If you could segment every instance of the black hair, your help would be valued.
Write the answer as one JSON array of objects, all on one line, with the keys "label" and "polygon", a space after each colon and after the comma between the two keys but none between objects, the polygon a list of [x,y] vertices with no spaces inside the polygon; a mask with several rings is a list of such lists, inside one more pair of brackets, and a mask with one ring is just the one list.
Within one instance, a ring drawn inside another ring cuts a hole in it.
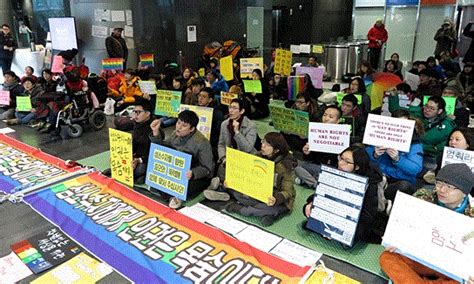
[{"label": "black hair", "polygon": [[352,102],[350,103],[352,103],[354,107],[358,105],[358,101],[357,97],[353,94],[349,94],[345,95],[342,99],[342,101]]},{"label": "black hair", "polygon": [[32,71],[33,74],[34,72],[34,68],[31,66],[26,66],[25,69],[28,68]]},{"label": "black hair", "polygon": [[342,117],[342,111],[338,106],[332,105],[330,105],[326,107],[325,110],[325,111],[329,109],[335,109],[337,111],[338,115],[338,119]]},{"label": "black hair", "polygon": [[447,144],[445,145],[449,146],[449,141],[453,133],[457,131],[461,132],[465,139],[468,145],[468,149],[466,149],[471,151],[474,150],[474,131],[472,128],[464,127],[456,127],[450,134],[448,137]]},{"label": "black hair", "polygon": [[391,113],[391,117],[398,118],[405,117],[409,118],[410,116],[409,112],[407,110],[403,109],[398,109]]},{"label": "black hair", "polygon": [[3,23],[2,28],[5,27],[9,28],[10,30],[10,26],[8,24],[4,24]]},{"label": "black hair", "polygon": [[198,85],[200,86],[204,86],[205,84],[205,80],[203,78],[199,77],[192,80],[192,85],[194,86]]},{"label": "black hair", "polygon": [[199,118],[197,114],[194,112],[190,110],[184,110],[178,114],[178,119],[185,123],[191,124],[190,125],[190,126],[196,128],[199,122]]},{"label": "black hair", "polygon": [[432,101],[437,104],[438,108],[439,109],[443,109],[441,110],[445,111],[446,103],[444,99],[442,97],[438,96],[433,96],[429,97],[428,101]]},{"label": "black hair", "polygon": [[349,151],[352,153],[354,164],[354,173],[364,176],[368,175],[371,169],[370,164],[370,159],[363,145],[353,144],[341,152],[340,154],[342,157],[342,154]]},{"label": "black hair", "polygon": [[136,74],[136,70],[131,68],[127,68],[124,73],[124,74],[127,73],[133,76],[137,75]]},{"label": "black hair", "polygon": [[12,71],[7,71],[3,73],[4,77],[6,75],[13,76],[11,77],[17,78],[17,75]]},{"label": "black hair", "polygon": [[52,75],[52,73],[51,69],[47,68],[46,68],[44,69],[43,69],[41,74],[46,73],[50,75]]},{"label": "black hair", "polygon": [[364,80],[360,77],[355,77],[351,79],[351,82],[355,80],[358,82],[358,93],[362,93],[360,94],[366,93],[366,88]]},{"label": "black hair", "polygon": [[215,95],[213,90],[211,89],[213,88],[207,87],[203,87],[205,88],[201,89],[201,92],[206,92],[208,95],[208,97],[214,99]]},{"label": "black hair", "polygon": [[259,69],[253,69],[252,73],[256,73],[259,77],[261,80],[263,77],[263,75],[261,70]]},{"label": "black hair", "polygon": [[397,90],[402,91],[406,94],[408,94],[412,92],[410,85],[409,85],[406,83],[401,83],[396,86],[396,88]]},{"label": "black hair", "polygon": [[235,98],[237,99],[233,99],[230,104],[235,103],[237,103],[239,106],[239,111],[244,110],[243,116],[247,116],[245,115],[250,114],[250,107],[249,102],[245,99]]},{"label": "black hair", "polygon": [[143,110],[147,111],[151,113],[153,109],[152,105],[150,101],[142,98],[143,97],[137,97],[134,104],[136,106],[140,106],[144,109]]}]

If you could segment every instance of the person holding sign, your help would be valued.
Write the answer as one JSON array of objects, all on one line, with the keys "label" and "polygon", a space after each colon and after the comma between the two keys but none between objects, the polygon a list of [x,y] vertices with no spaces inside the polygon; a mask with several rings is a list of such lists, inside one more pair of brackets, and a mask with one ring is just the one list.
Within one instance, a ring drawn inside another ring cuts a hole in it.
[{"label": "person holding sign", "polygon": [[213,111],[212,116],[211,134],[210,141],[213,151],[214,157],[218,158],[217,157],[217,150],[220,133],[221,125],[224,120],[224,115],[215,101],[215,97],[214,93],[211,88],[207,87],[199,92],[198,99],[198,106],[212,108]]},{"label": "person holding sign", "polygon": [[216,97],[219,102],[220,100],[220,94],[222,91],[226,92],[230,89],[227,83],[224,78],[217,69],[211,69],[211,70],[207,75],[207,80],[211,86],[211,87],[215,94],[219,94]]},{"label": "person holding sign", "polygon": [[145,99],[150,100],[150,96],[147,94],[143,94],[140,89],[138,82],[141,79],[135,75],[135,70],[131,69],[127,69],[124,73],[124,77],[121,80],[120,86],[118,90],[110,89],[109,90],[114,97],[117,101],[115,112],[119,112],[125,109],[129,106],[134,104],[136,97],[142,97]]},{"label": "person holding sign", "polygon": [[268,117],[270,113],[268,105],[269,103],[269,92],[268,87],[265,81],[264,82],[262,71],[259,69],[254,69],[252,72],[252,79],[260,81],[261,85],[261,93],[249,92],[245,89],[244,97],[250,104],[250,112],[246,115],[251,119],[259,119]]},{"label": "person holding sign", "polygon": [[[186,177],[189,181],[188,186],[188,196],[191,198],[196,195],[209,186],[215,167],[212,154],[212,149],[210,143],[204,135],[196,128],[199,122],[199,117],[194,111],[185,110],[179,113],[176,128],[171,135],[165,137],[165,133],[161,127],[161,121],[157,119],[152,122],[150,126],[152,130],[152,134],[150,137],[151,142],[159,144],[192,155],[192,159],[191,170],[186,173]],[[169,207],[175,209],[181,207],[182,201],[176,198],[165,194],[169,199]]]},{"label": "person holding sign", "polygon": [[[469,167],[464,164],[448,164],[440,170],[436,178],[435,187],[434,191],[423,189],[417,191],[414,196],[424,200],[465,215],[469,217],[474,217],[474,208],[472,208],[469,198],[469,193],[474,183],[474,177]],[[460,283],[442,274],[407,257],[397,253],[395,247],[387,247],[380,257],[380,264],[382,269],[392,281],[394,283]],[[465,283],[474,283],[474,271],[469,278]],[[447,243],[445,248],[453,249]]]},{"label": "person holding sign", "polygon": [[461,102],[461,95],[462,97],[461,90],[456,86],[449,86],[445,87],[442,93],[442,97],[449,98],[456,98],[455,101],[454,110],[454,114],[448,114],[448,117],[452,119],[455,123],[457,126],[464,127],[468,127],[469,123],[470,110],[465,107]]},{"label": "person holding sign", "polygon": [[245,100],[239,99],[234,99],[229,106],[229,118],[221,123],[219,140],[218,145],[218,157],[217,166],[218,164],[217,176],[212,179],[208,188],[203,192],[205,197],[209,200],[218,201],[228,201],[231,197],[221,185],[221,182],[225,180],[226,148],[229,147],[248,153],[256,154],[255,145],[257,138],[257,126],[253,121],[247,118],[246,114],[248,110],[248,106]]},{"label": "person holding sign", "polygon": [[205,87],[206,83],[204,79],[200,77],[193,79],[190,87],[186,90],[184,96],[185,94],[184,100],[182,100],[182,104],[184,101],[184,104],[189,105],[197,105],[198,97],[199,94],[201,90]]},{"label": "person holding sign", "polygon": [[341,124],[347,124],[351,125],[351,136],[352,142],[357,142],[362,140],[367,118],[358,107],[358,100],[354,94],[348,94],[342,98],[341,109],[342,113]]},{"label": "person holding sign", "polygon": [[[39,102],[38,97],[44,92],[40,84],[35,84],[35,80],[31,77],[23,78],[22,83],[24,89],[24,93],[20,96],[17,97],[17,109],[15,113],[15,119],[10,119],[6,121],[7,125],[26,124],[34,120],[39,117],[43,117],[47,115],[45,112],[47,109],[43,107],[39,108]],[[20,98],[25,101],[20,104]]]},{"label": "person holding sign", "polygon": [[4,91],[8,92],[9,96],[9,104],[3,104],[0,107],[0,120],[6,120],[14,118],[15,114],[16,104],[16,97],[21,95],[24,91],[24,87],[20,84],[18,76],[12,71],[6,71],[4,74],[3,92]]},{"label": "person holding sign", "polygon": [[[354,242],[359,240],[370,243],[381,243],[381,234],[376,232],[377,224],[380,224],[382,220],[378,220],[377,216],[378,206],[378,191],[379,183],[383,182],[383,176],[379,169],[371,166],[369,157],[362,144],[360,145],[353,145],[347,148],[338,155],[338,159],[337,168],[342,171],[368,177],[368,186],[366,190],[363,202],[362,209],[360,213],[359,220],[355,234]],[[304,215],[308,218],[310,217],[313,203],[314,195],[311,195],[307,200],[307,202],[303,208]],[[306,223],[303,227],[306,228]],[[384,227],[383,225],[379,227]]]},{"label": "person holding sign", "polygon": [[115,27],[117,28],[114,28],[110,36],[106,38],[105,43],[106,48],[109,58],[122,58],[124,59],[123,66],[124,70],[126,68],[128,55],[128,48],[125,40],[122,36],[122,34],[123,28],[119,27]]},{"label": "person holding sign", "polygon": [[367,95],[366,90],[365,84],[363,79],[359,77],[356,77],[350,80],[349,88],[345,89],[343,92],[347,94],[360,95],[362,99],[362,103],[359,106],[361,113],[366,116],[371,110],[371,100],[369,96]]},{"label": "person holding sign", "polygon": [[275,172],[273,196],[269,198],[266,204],[235,191],[231,192],[237,201],[229,203],[226,207],[227,211],[240,214],[246,216],[252,216],[261,217],[262,224],[265,226],[270,226],[279,218],[284,214],[292,210],[294,201],[296,196],[296,192],[294,188],[294,179],[295,175],[294,170],[297,164],[296,160],[289,151],[289,147],[281,133],[271,132],[266,134],[262,142],[262,149],[260,155],[265,158],[275,162]]}]

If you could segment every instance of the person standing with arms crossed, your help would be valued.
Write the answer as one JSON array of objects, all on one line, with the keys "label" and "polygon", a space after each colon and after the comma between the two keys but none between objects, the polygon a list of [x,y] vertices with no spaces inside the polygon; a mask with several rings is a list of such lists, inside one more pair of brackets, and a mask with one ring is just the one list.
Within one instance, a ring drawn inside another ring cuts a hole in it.
[{"label": "person standing with arms crossed", "polygon": [[388,39],[388,34],[386,29],[381,18],[376,20],[376,21],[373,27],[369,31],[367,35],[369,42],[368,46],[369,48],[369,60],[371,64],[374,69],[378,69],[381,50],[384,44]]},{"label": "person standing with arms crossed", "polygon": [[123,29],[121,28],[114,28],[113,31],[110,36],[106,38],[105,43],[107,51],[109,58],[123,58],[123,70],[126,70],[128,54],[128,48],[126,44],[125,39],[121,36]]}]

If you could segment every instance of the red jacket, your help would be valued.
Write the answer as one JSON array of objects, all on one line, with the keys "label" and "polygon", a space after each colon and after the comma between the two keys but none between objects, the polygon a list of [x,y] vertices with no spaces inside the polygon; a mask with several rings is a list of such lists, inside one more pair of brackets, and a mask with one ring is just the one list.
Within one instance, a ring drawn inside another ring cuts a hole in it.
[{"label": "red jacket", "polygon": [[[369,42],[368,48],[381,48],[384,42],[385,43],[386,42],[388,38],[388,34],[383,24],[379,27],[376,27],[375,24],[369,31],[367,35]],[[376,41],[377,40],[381,40],[382,44],[379,45]]]}]

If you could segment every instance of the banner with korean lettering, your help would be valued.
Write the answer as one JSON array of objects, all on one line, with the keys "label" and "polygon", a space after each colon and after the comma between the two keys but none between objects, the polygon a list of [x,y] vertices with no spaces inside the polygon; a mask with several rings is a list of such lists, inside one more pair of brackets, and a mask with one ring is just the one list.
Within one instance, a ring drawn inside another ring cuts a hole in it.
[{"label": "banner with korean lettering", "polygon": [[128,133],[111,128],[109,128],[110,156],[110,163],[112,178],[118,181],[131,187],[133,187],[133,172],[134,170],[132,166],[133,153],[132,144],[132,135]]},{"label": "banner with korean lettering", "polygon": [[184,104],[180,106],[180,112],[184,110],[189,110],[194,112],[198,115],[199,119],[199,122],[197,128],[208,140],[210,139],[212,127],[213,112],[213,108],[190,105],[184,105]]},{"label": "banner with korean lettering", "polygon": [[36,148],[30,146],[5,135],[0,135],[0,192],[11,193],[23,190],[29,187],[44,183],[51,179],[66,175],[77,170],[77,168],[68,168],[63,160],[49,155]]},{"label": "banner with korean lettering", "polygon": [[444,147],[441,167],[443,167],[448,164],[457,163],[462,163],[468,165],[472,172],[474,173],[474,151],[459,149],[457,148],[447,147],[448,146]]},{"label": "banner with korean lettering", "polygon": [[292,66],[292,52],[290,51],[285,50],[281,49],[276,49],[275,63],[274,68],[274,72],[275,74],[279,74],[283,76],[289,76],[291,72]]},{"label": "banner with korean lettering", "polygon": [[24,198],[30,206],[59,227],[79,244],[130,280],[139,283],[212,283],[216,282],[227,283],[297,283],[311,267],[302,267],[283,260],[254,248],[233,238],[217,229],[196,221],[142,195],[98,173],[93,173],[70,180]]},{"label": "banner with korean lettering", "polygon": [[309,114],[306,112],[298,110],[286,108],[284,105],[278,105],[277,103],[273,103],[269,105],[271,117],[275,128],[281,131],[285,132],[299,135],[303,137],[307,137],[308,133],[309,118]]},{"label": "banner with korean lettering", "polygon": [[190,169],[192,156],[188,154],[166,147],[152,143],[150,147],[150,151],[148,161],[146,179],[146,184],[159,190],[177,197],[182,200],[186,200],[188,183],[188,179],[186,178],[186,174]]},{"label": "banner with korean lettering", "polygon": [[264,74],[264,68],[263,59],[264,58],[261,57],[257,58],[241,58],[240,61],[240,77],[243,78],[252,78],[252,74],[253,70],[258,69],[262,70],[262,74]]},{"label": "banner with korean lettering", "polygon": [[180,110],[181,100],[182,93],[180,91],[162,90],[157,90],[157,95],[155,109],[155,114],[163,116],[173,117],[177,118]]}]

